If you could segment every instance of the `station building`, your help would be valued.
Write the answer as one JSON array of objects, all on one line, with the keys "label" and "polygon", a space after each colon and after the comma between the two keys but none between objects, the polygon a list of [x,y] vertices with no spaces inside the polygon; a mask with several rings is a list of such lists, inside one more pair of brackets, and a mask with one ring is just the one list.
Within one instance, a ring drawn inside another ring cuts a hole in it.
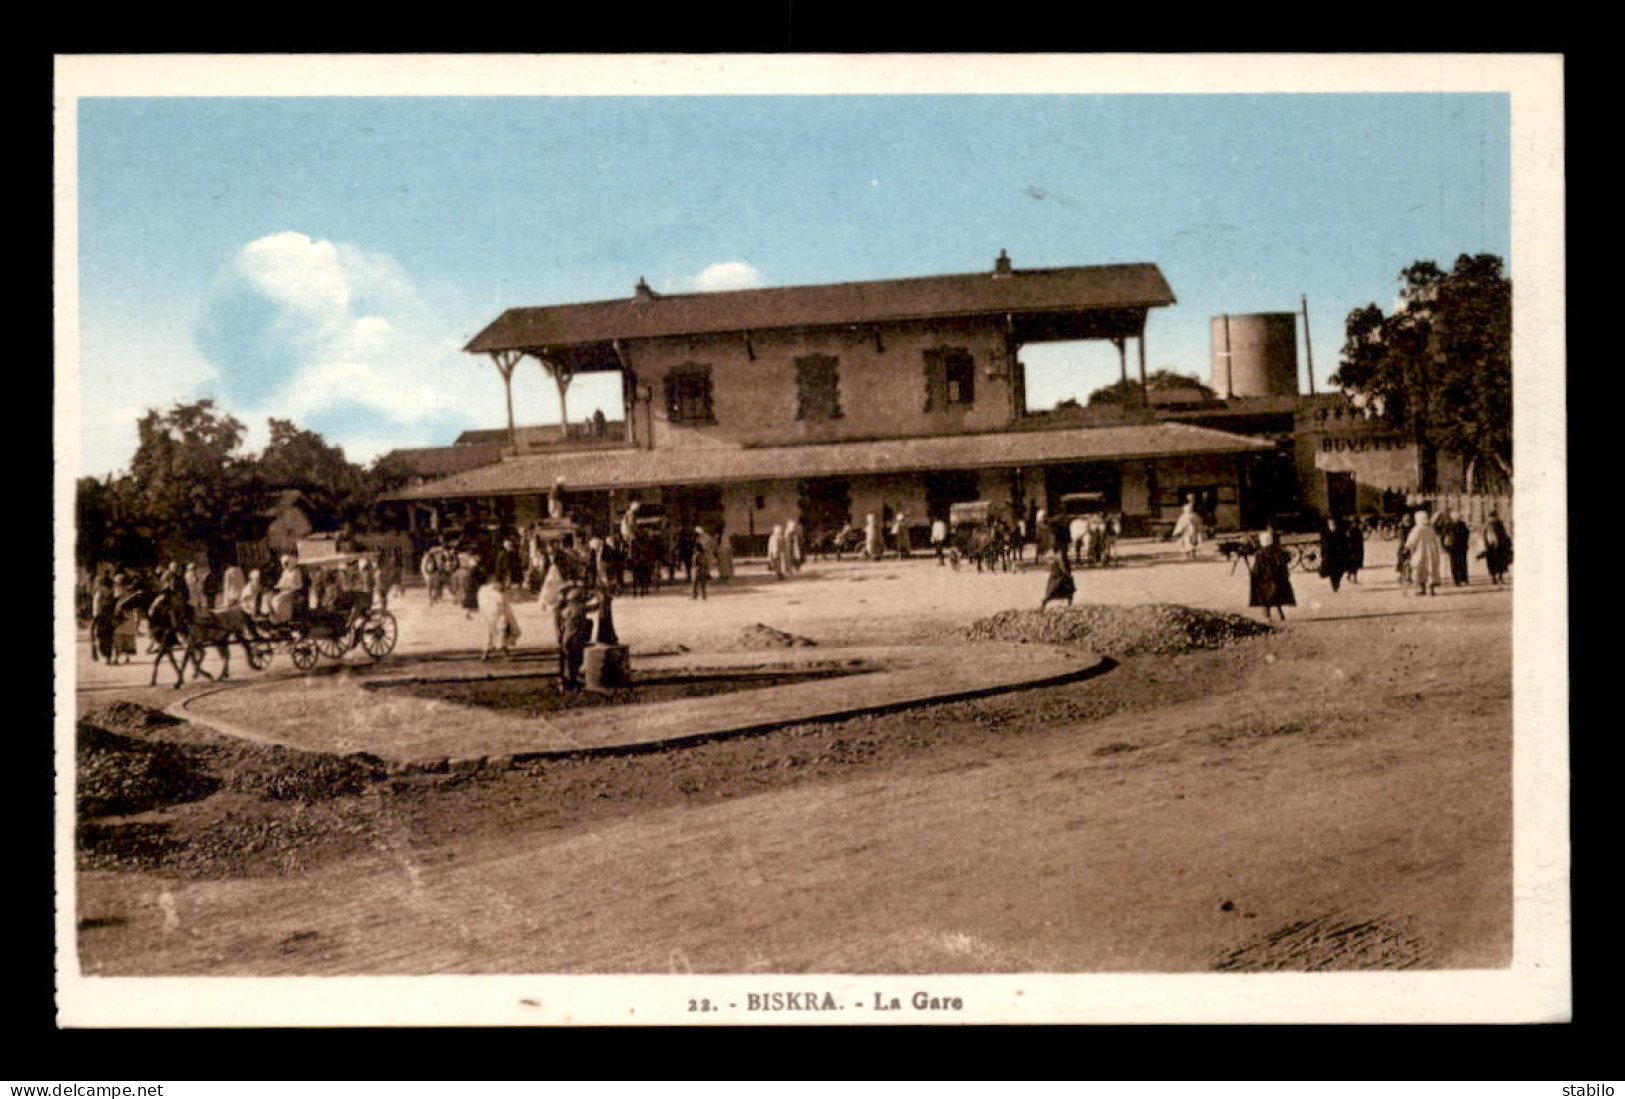
[{"label": "station building", "polygon": [[509,446],[498,461],[403,488],[387,496],[412,526],[478,516],[521,524],[544,515],[548,491],[560,485],[572,516],[605,530],[632,500],[660,503],[678,522],[724,528],[742,553],[754,550],[772,527],[794,516],[814,532],[902,514],[922,529],[956,502],[985,499],[1013,510],[1055,509],[1066,492],[1101,491],[1133,535],[1170,523],[1187,493],[1206,493],[1221,527],[1242,525],[1248,511],[1252,465],[1278,452],[1276,443],[1210,427],[1158,418],[1146,409],[1122,411],[1076,424],[1028,413],[1020,349],[1037,341],[1107,340],[1117,348],[1125,379],[1132,344],[1144,379],[1147,317],[1176,298],[1154,264],[1016,270],[1002,254],[988,273],[667,296],[642,284],[625,300],[509,309],[475,337],[466,350],[491,356],[505,379],[524,356],[564,383],[585,372],[619,374],[624,408],[614,440],[595,440],[591,448]]},{"label": "station building", "polygon": [[[1130,536],[1166,532],[1187,497],[1196,496],[1218,531],[1256,527],[1285,509],[1373,511],[1384,494],[1415,484],[1411,445],[1358,412],[1341,393],[1300,397],[1293,313],[1213,318],[1213,399],[1152,404],[1144,387],[1148,319],[1177,299],[1154,263],[1017,270],[1002,252],[989,272],[879,281],[667,295],[640,282],[629,298],[506,310],[465,348],[491,358],[505,382],[522,359],[533,358],[565,388],[579,374],[618,374],[623,414],[588,430],[482,432],[463,441],[498,451],[476,466],[408,485],[383,498],[405,526],[417,531],[475,520],[521,525],[545,515],[548,493],[558,486],[572,517],[606,531],[630,502],[658,503],[681,524],[725,529],[739,553],[759,552],[772,527],[794,517],[815,533],[901,514],[921,534],[956,502],[987,499],[1019,515],[1041,508],[1055,514],[1063,494],[1102,492]],[[1035,412],[1028,409],[1021,349],[1032,342],[1104,340],[1116,347],[1125,382],[1132,345],[1142,388],[1138,405]]]}]

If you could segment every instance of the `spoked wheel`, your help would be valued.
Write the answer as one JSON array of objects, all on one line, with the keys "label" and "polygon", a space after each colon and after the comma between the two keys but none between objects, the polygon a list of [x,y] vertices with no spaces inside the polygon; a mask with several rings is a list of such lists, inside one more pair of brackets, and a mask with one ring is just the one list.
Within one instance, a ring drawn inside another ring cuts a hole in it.
[{"label": "spoked wheel", "polygon": [[1317,572],[1322,561],[1318,545],[1307,545],[1298,550],[1298,563],[1301,570],[1307,572]]},{"label": "spoked wheel", "polygon": [[319,654],[316,642],[307,637],[303,637],[291,642],[290,651],[293,662],[298,669],[307,671],[315,667],[319,658]]},{"label": "spoked wheel", "polygon": [[269,666],[274,654],[274,645],[268,641],[258,640],[250,640],[244,643],[245,656],[251,668],[259,671]]},{"label": "spoked wheel", "polygon": [[393,614],[388,611],[379,611],[370,614],[360,627],[360,643],[365,652],[374,659],[378,659],[392,652],[396,644],[398,634],[397,623]]},{"label": "spoked wheel", "polygon": [[314,643],[319,653],[331,659],[340,659],[354,646],[354,635],[347,627],[336,633],[320,637],[314,639]]}]

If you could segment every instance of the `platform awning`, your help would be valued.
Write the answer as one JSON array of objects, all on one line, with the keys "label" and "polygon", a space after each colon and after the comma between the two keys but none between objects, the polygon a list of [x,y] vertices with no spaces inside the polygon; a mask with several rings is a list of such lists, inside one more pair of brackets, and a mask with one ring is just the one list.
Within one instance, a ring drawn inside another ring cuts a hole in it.
[{"label": "platform awning", "polygon": [[499,463],[384,494],[385,502],[545,494],[560,478],[568,491],[619,490],[686,485],[709,485],[986,468],[1027,468],[1082,462],[1105,462],[1202,455],[1266,453],[1277,449],[1271,442],[1184,424],[1158,423],[1062,430],[1021,431],[777,447],[727,447],[645,450],[632,449],[508,457]]}]

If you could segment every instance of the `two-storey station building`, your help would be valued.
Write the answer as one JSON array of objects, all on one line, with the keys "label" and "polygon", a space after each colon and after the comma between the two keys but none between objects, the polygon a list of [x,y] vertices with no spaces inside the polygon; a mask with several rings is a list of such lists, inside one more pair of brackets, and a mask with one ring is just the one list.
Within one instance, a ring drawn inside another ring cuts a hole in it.
[{"label": "two-storey station building", "polygon": [[562,485],[571,513],[604,530],[630,501],[658,502],[683,523],[722,527],[749,553],[773,526],[794,516],[813,532],[901,514],[923,526],[958,502],[986,498],[1021,515],[1037,507],[1054,511],[1062,494],[1101,491],[1132,535],[1171,520],[1187,493],[1203,493],[1222,527],[1240,527],[1248,515],[1250,469],[1278,449],[1269,441],[1131,412],[1106,425],[1077,426],[1027,414],[1022,346],[1040,341],[1106,340],[1116,346],[1125,379],[1132,344],[1144,378],[1146,326],[1151,312],[1176,300],[1155,264],[1015,269],[1001,253],[992,272],[852,283],[665,295],[640,282],[632,296],[620,300],[509,309],[476,336],[466,350],[491,356],[505,378],[527,356],[562,381],[594,371],[619,374],[623,406],[617,438],[588,449],[511,450],[497,462],[399,490],[387,498],[414,511],[430,507],[522,524],[545,513],[547,493]]}]

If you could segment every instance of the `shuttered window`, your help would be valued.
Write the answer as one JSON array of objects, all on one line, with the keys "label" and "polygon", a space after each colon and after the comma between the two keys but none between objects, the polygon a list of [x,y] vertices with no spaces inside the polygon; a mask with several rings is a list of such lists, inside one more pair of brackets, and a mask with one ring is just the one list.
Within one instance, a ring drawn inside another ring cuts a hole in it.
[{"label": "shuttered window", "polygon": [[975,391],[974,359],[965,348],[940,347],[925,351],[926,411],[940,411],[974,405]]},{"label": "shuttered window", "polygon": [[839,360],[834,356],[815,354],[795,359],[797,387],[796,420],[827,420],[842,418],[839,393]]},{"label": "shuttered window", "polygon": [[667,373],[664,380],[668,419],[674,423],[715,423],[712,398],[711,369],[708,364],[686,363],[672,368]]}]

